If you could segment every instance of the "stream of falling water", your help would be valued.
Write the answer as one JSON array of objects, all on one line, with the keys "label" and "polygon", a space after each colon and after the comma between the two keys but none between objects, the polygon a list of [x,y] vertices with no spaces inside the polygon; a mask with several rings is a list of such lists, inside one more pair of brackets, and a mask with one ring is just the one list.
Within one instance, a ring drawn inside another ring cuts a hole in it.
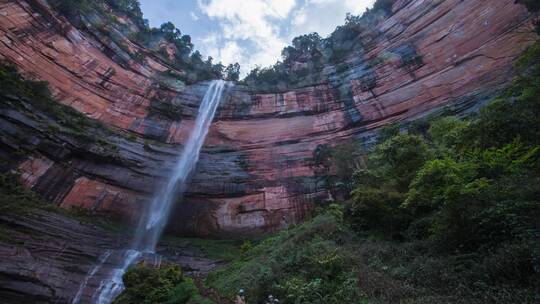
[{"label": "stream of falling water", "polygon": [[[211,82],[204,96],[194,125],[187,142],[182,152],[174,166],[166,185],[156,193],[147,210],[141,217],[131,248],[122,253],[122,262],[103,279],[92,297],[92,302],[99,304],[109,304],[124,289],[122,278],[130,265],[140,258],[143,253],[154,253],[156,246],[169,218],[169,214],[176,199],[184,192],[187,179],[197,163],[201,149],[216,111],[223,97],[225,88],[229,84],[222,80],[216,80]],[[80,287],[72,303],[77,304],[81,302],[81,296],[90,278],[94,276],[99,268],[95,271],[91,271]],[[104,264],[110,255],[110,251],[100,262],[98,267]]]}]

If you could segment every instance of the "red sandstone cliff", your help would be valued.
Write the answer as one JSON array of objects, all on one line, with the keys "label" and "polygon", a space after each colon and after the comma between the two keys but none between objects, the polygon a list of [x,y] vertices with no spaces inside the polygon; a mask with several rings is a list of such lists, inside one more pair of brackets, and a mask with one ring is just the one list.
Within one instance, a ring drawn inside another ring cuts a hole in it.
[{"label": "red sandstone cliff", "polygon": [[[328,198],[326,190],[317,181],[312,164],[313,152],[319,144],[334,144],[347,138],[357,138],[369,143],[382,125],[398,121],[405,122],[446,109],[457,113],[473,110],[494,96],[512,77],[512,62],[536,37],[528,29],[530,16],[526,9],[510,0],[480,1],[443,0],[439,1],[403,0],[394,4],[394,14],[360,39],[369,41],[362,55],[347,58],[349,68],[337,71],[336,67],[329,66],[324,69],[325,83],[273,94],[256,93],[250,87],[236,86],[222,105],[213,124],[197,169],[184,200],[171,220],[171,226],[178,231],[199,234],[245,234],[282,227],[300,220],[313,202]],[[21,70],[35,78],[48,81],[57,99],[109,127],[108,131],[95,131],[116,149],[113,155],[96,146],[53,134],[43,126],[35,126],[30,116],[21,117],[11,112],[0,112],[1,130],[14,130],[0,137],[5,149],[24,149],[23,157],[14,157],[10,168],[20,172],[24,183],[64,207],[77,206],[118,214],[126,218],[134,219],[166,172],[188,133],[198,104],[205,90],[205,83],[187,86],[162,72],[173,69],[148,51],[142,62],[133,60],[111,40],[90,30],[78,29],[51,10],[43,0],[27,1],[4,1],[0,3],[0,58],[14,62]],[[412,51],[423,59],[413,67],[403,67],[401,57]],[[145,51],[126,38],[128,52]],[[375,79],[375,85],[366,90],[366,73]],[[27,142],[12,145],[14,137]],[[177,111],[171,116],[165,112],[172,107]]]}]

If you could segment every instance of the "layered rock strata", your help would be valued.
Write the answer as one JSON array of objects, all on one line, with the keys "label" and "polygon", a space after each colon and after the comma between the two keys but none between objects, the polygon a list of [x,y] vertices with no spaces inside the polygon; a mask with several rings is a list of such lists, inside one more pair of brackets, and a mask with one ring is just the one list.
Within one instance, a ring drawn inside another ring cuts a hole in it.
[{"label": "layered rock strata", "polygon": [[[126,234],[114,233],[94,225],[53,213],[45,212],[36,212],[29,214],[0,214],[0,227],[3,235],[0,241],[0,293],[3,303],[70,303],[77,296],[84,303],[88,303],[94,292],[98,287],[103,276],[116,267],[130,238]],[[200,249],[180,246],[162,241],[158,246],[156,255],[145,257],[150,265],[173,263],[181,266],[188,275],[205,274],[217,266],[219,262],[205,258]],[[79,292],[79,288],[84,281],[86,287]],[[94,272],[94,276],[87,275]]]},{"label": "layered rock strata", "polygon": [[[321,72],[327,81],[283,92],[261,93],[250,87],[238,85],[230,91],[213,123],[196,171],[184,200],[180,201],[170,223],[175,232],[202,235],[236,236],[278,229],[301,220],[315,203],[329,197],[314,169],[313,152],[321,144],[334,144],[353,138],[370,144],[382,126],[394,122],[409,122],[424,116],[445,111],[457,114],[475,110],[491,98],[512,79],[513,60],[537,37],[530,30],[531,17],[525,8],[511,0],[471,1],[449,0],[434,1],[400,0],[395,3],[392,15],[357,38],[363,40],[364,50],[352,55],[336,66],[327,65]],[[105,130],[89,129],[87,134],[98,134],[102,141],[90,142],[62,132],[62,122],[36,120],[31,113],[3,107],[0,113],[0,155],[5,163],[1,169],[19,172],[25,185],[65,208],[80,207],[114,214],[133,221],[163,180],[186,139],[207,83],[186,85],[170,74],[179,73],[163,59],[123,36],[121,43],[93,29],[91,24],[79,29],[55,12],[42,0],[0,2],[0,58],[14,62],[26,75],[49,82],[56,99],[103,125]],[[133,60],[135,53],[144,54],[143,60]]]}]

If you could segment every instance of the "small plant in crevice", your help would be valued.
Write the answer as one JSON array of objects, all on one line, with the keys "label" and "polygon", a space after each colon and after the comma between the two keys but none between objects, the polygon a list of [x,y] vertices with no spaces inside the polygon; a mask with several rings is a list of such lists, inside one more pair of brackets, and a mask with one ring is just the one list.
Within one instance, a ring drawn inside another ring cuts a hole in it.
[{"label": "small plant in crevice", "polygon": [[395,49],[394,53],[398,54],[400,61],[400,66],[406,70],[412,77],[415,77],[414,71],[419,68],[424,64],[421,56],[416,49],[412,44],[406,43]]},{"label": "small plant in crevice", "polygon": [[362,75],[358,80],[360,84],[360,87],[363,92],[369,91],[374,97],[376,96],[373,90],[377,87],[377,78],[374,72],[369,71]]},{"label": "small plant in crevice", "polygon": [[238,163],[239,167],[243,169],[243,170],[247,170],[250,167],[248,157],[246,156],[242,156],[241,158],[240,156]]}]

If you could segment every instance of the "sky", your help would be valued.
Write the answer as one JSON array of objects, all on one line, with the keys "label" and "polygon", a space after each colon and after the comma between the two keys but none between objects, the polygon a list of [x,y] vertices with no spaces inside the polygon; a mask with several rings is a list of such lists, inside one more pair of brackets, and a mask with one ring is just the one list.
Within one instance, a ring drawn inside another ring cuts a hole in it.
[{"label": "sky", "polygon": [[285,46],[290,45],[294,37],[313,32],[318,32],[322,37],[326,37],[339,25],[343,24],[347,13],[360,14],[373,5],[374,0],[140,0],[144,17],[149,20],[151,26],[157,27],[165,22],[170,21],[176,25],[182,33],[190,35],[195,46],[205,56],[212,56],[215,63],[220,62],[226,65],[237,62],[242,66],[242,76],[257,66],[265,67],[273,64],[281,58],[281,51]]}]

